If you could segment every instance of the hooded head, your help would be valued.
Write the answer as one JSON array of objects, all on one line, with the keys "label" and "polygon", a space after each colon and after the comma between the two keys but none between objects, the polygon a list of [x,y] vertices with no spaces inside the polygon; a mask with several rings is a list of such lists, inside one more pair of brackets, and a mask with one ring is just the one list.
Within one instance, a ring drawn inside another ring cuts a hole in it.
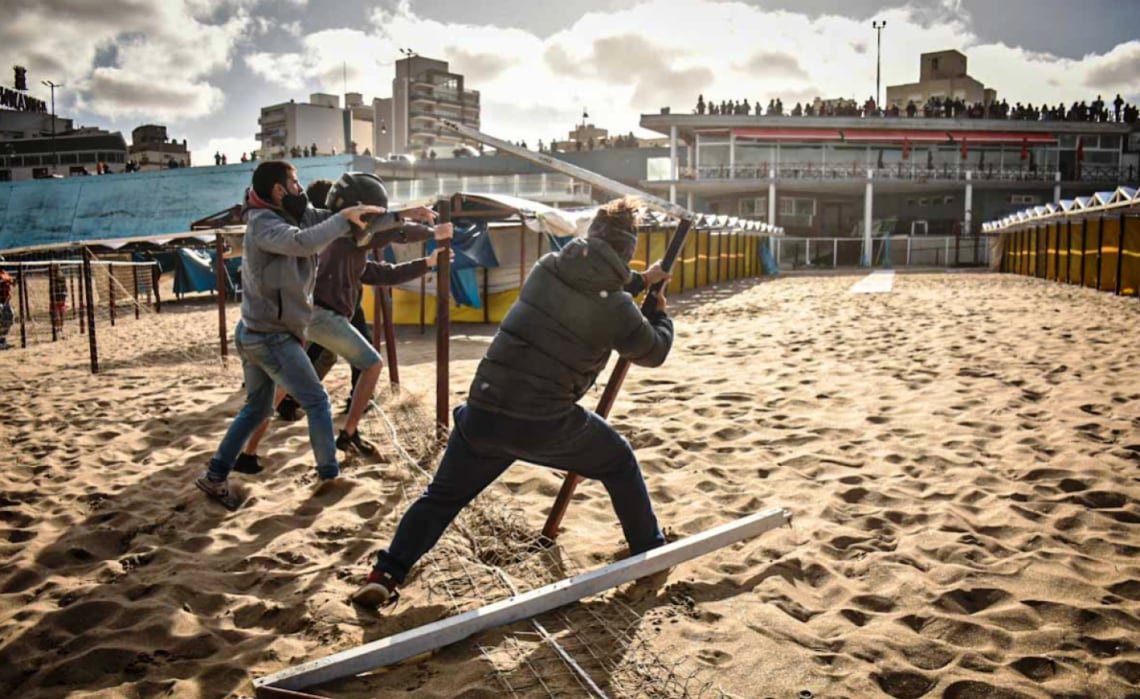
[{"label": "hooded head", "polygon": [[604,204],[598,211],[588,230],[588,237],[602,239],[612,247],[618,256],[628,265],[633,256],[637,240],[637,211],[640,203],[632,197],[623,197]]}]

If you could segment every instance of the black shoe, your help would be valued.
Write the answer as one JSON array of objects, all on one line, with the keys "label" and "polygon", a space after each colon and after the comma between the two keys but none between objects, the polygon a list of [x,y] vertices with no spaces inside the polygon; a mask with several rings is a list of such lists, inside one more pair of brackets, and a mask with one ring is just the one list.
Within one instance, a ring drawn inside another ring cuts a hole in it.
[{"label": "black shoe", "polygon": [[374,456],[377,452],[377,448],[373,444],[362,438],[358,430],[350,436],[346,431],[341,430],[336,440],[336,447],[344,451],[352,450],[361,455],[368,456]]},{"label": "black shoe", "polygon": [[364,585],[351,595],[350,599],[355,604],[372,609],[378,609],[397,603],[399,596],[398,584],[390,574],[379,569],[374,569],[370,573]]},{"label": "black shoe", "polygon": [[283,420],[292,422],[297,421],[301,418],[302,414],[299,403],[287,394],[278,405],[277,410],[279,417]]},{"label": "black shoe", "polygon": [[234,466],[233,470],[240,473],[253,475],[262,472],[263,468],[259,462],[259,457],[255,454],[247,454],[243,452],[239,454]]}]

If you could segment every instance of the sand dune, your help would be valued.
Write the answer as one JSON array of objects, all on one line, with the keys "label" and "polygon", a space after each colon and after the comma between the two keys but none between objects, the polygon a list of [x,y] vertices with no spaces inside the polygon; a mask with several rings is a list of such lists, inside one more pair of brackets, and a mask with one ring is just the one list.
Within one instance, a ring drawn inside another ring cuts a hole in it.
[{"label": "sand dune", "polygon": [[[898,274],[890,294],[851,294],[857,275],[793,276],[703,290],[671,302],[679,330],[673,355],[661,370],[632,369],[612,418],[637,448],[662,523],[673,536],[689,535],[772,505],[792,509],[794,525],[680,565],[654,587],[631,585],[543,618],[546,628],[569,646],[606,647],[607,657],[586,663],[614,696],[634,696],[646,686],[635,670],[645,657],[739,697],[920,697],[953,699],[1140,696],[1140,358],[1137,300],[1027,278],[969,274]],[[0,697],[215,697],[253,695],[251,678],[425,623],[507,592],[478,582],[492,562],[528,586],[611,562],[624,555],[624,543],[601,485],[582,484],[554,550],[537,557],[527,548],[561,482],[551,471],[516,465],[414,578],[396,610],[377,618],[344,603],[423,479],[386,437],[383,462],[350,462],[346,484],[316,496],[305,423],[275,423],[264,444],[268,469],[241,479],[251,500],[234,515],[203,500],[192,485],[242,401],[239,370],[217,363],[212,308],[183,308],[102,334],[105,374],[87,374],[84,337],[0,354],[0,388],[7,399],[0,430],[7,463],[0,479]],[[501,697],[504,681],[525,696],[547,696],[533,675],[548,672],[559,696],[583,694],[552,676],[564,672],[528,625],[518,623],[385,672],[323,688],[330,697]],[[402,391],[379,399],[408,453],[430,471],[437,446],[428,434],[434,387],[432,335],[400,330]],[[459,401],[492,330],[460,327],[452,352],[453,401]],[[343,405],[348,371],[338,367],[330,383],[335,408]],[[365,430],[381,437],[388,427],[373,414]],[[620,626],[624,642],[590,635]],[[684,696],[662,685],[660,696]]]}]

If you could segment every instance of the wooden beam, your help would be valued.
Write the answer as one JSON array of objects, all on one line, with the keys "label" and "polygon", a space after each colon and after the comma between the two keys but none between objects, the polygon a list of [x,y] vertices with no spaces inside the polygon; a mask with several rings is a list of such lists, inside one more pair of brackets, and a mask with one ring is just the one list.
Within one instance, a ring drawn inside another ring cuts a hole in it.
[{"label": "wooden beam", "polygon": [[614,587],[667,569],[680,563],[760,534],[790,522],[790,512],[777,506],[584,574],[563,580],[526,593],[320,659],[299,665],[254,681],[255,688],[268,687],[291,690],[298,690],[371,671],[462,640],[486,630],[530,618]]}]

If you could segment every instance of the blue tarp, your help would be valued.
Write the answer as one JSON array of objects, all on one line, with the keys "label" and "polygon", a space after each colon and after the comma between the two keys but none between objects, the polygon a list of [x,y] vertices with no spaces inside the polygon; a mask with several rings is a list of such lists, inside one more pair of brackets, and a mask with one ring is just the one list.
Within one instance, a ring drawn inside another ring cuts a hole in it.
[{"label": "blue tarp", "polygon": [[[189,232],[191,222],[240,203],[257,163],[251,162],[223,166],[183,168],[137,173],[0,183],[0,251],[27,248],[65,247],[69,245],[132,238],[160,238]],[[334,180],[354,167],[354,156],[340,155],[297,159],[293,161],[303,185],[321,177]],[[372,170],[372,158],[357,158],[357,169]]]},{"label": "blue tarp", "polygon": [[[455,259],[450,268],[451,294],[457,305],[481,308],[477,269],[482,268],[491,268],[499,266],[487,229],[486,221],[465,222],[455,221],[452,245],[455,254]],[[385,260],[395,264],[396,258],[390,246],[384,250]],[[436,247],[435,240],[427,242],[427,251],[429,255]]]},{"label": "blue tarp", "polygon": [[[215,251],[211,250],[183,248],[172,252],[148,253],[136,253],[131,257],[136,261],[158,261],[161,273],[173,272],[175,276],[173,291],[177,296],[189,293],[202,293],[216,290]],[[225,259],[227,273],[226,286],[227,296],[234,296],[236,284],[240,282],[241,257]]]}]

